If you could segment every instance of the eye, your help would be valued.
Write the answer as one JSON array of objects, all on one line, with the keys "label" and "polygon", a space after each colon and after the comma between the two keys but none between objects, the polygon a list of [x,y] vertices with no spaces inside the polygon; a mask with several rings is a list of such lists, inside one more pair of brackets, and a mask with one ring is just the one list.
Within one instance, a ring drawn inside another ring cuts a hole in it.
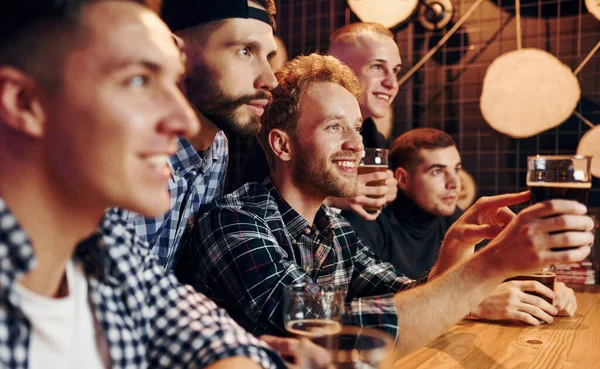
[{"label": "eye", "polygon": [[148,84],[149,78],[148,76],[144,75],[136,75],[136,76],[129,78],[126,82],[128,86],[138,88],[138,87],[142,87]]},{"label": "eye", "polygon": [[331,125],[327,127],[330,130],[335,131],[339,131],[340,127],[339,124],[331,124]]},{"label": "eye", "polygon": [[438,168],[439,169],[434,169],[432,172],[433,175],[435,176],[439,175],[443,172],[442,170]]},{"label": "eye", "polygon": [[238,52],[241,56],[247,57],[251,55],[251,52],[249,48],[247,47],[243,47],[245,48],[241,48]]}]

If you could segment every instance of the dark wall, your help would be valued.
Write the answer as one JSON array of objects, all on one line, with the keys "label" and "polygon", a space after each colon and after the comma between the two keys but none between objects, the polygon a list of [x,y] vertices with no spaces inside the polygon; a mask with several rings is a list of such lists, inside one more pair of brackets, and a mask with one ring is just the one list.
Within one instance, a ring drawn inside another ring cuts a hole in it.
[{"label": "dark wall", "polygon": [[[579,139],[589,128],[574,116],[557,128],[528,139],[513,139],[491,129],[483,119],[479,109],[479,98],[486,69],[493,59],[505,52],[516,49],[516,35],[514,9],[514,1],[486,0],[475,11],[448,42],[410,79],[402,86],[394,104],[395,136],[413,127],[432,127],[442,129],[454,136],[461,152],[465,169],[473,175],[479,187],[479,195],[489,195],[525,189],[526,156],[537,154],[571,154],[575,152]],[[523,47],[535,47],[549,51],[574,70],[600,40],[600,22],[587,12],[583,0],[521,0]],[[330,33],[342,25],[359,20],[348,8],[346,0],[278,0],[278,31],[291,57],[316,51],[327,52]],[[426,31],[414,20],[393,30],[402,56],[405,73],[433,47],[446,31],[436,32]],[[600,123],[600,51],[578,75],[583,93],[577,110],[590,121]],[[454,22],[458,21],[476,0],[454,1]],[[600,206],[600,180],[594,179],[590,207]]]}]

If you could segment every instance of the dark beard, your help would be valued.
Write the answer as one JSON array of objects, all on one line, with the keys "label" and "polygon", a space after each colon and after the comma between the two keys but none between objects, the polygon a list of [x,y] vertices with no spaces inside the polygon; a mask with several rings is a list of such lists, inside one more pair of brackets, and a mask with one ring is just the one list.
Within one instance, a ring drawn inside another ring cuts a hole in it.
[{"label": "dark beard", "polygon": [[184,81],[185,89],[185,93],[193,106],[203,115],[209,119],[220,129],[228,133],[235,133],[243,135],[257,135],[260,129],[260,116],[252,116],[248,122],[241,122],[236,119],[236,110],[243,105],[258,99],[262,99],[271,100],[271,93],[261,90],[253,95],[246,95],[239,97],[234,97],[227,94],[219,87],[217,82],[207,68],[202,66],[197,66],[194,71],[189,71]]}]

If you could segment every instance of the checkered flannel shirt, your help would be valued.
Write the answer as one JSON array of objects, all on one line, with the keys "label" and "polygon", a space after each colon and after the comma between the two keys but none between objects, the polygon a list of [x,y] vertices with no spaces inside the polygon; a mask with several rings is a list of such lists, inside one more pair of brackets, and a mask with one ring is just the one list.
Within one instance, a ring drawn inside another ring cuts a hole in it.
[{"label": "checkered flannel shirt", "polygon": [[[173,275],[167,272],[158,265],[154,256],[118,214],[112,213],[106,216],[100,227],[101,233],[81,243],[76,250],[74,261],[83,264],[88,284],[90,306],[106,338],[111,361],[111,368],[202,368],[224,358],[235,356],[246,356],[260,365],[270,368],[285,367],[280,358],[263,343],[239,327],[225,312],[204,296],[195,292],[191,287],[179,284]],[[37,265],[29,239],[0,197],[0,368],[23,369],[28,368],[29,346],[32,327],[20,307],[20,298],[15,289],[16,281]]]},{"label": "checkered flannel shirt", "polygon": [[125,216],[135,225],[136,234],[148,241],[153,252],[158,256],[160,264],[168,270],[175,266],[179,251],[179,247],[182,236],[188,224],[197,213],[202,205],[209,204],[213,199],[222,195],[223,186],[227,164],[228,150],[228,143],[224,131],[219,131],[216,136],[211,146],[199,155],[189,141],[183,138],[179,139],[179,148],[176,154],[170,157],[169,162],[173,177],[168,183],[168,187],[171,197],[171,210],[162,216],[151,218],[146,218],[130,212],[124,212]]},{"label": "checkered flannel shirt", "polygon": [[383,329],[396,337],[398,326],[393,292],[413,287],[417,282],[396,274],[391,264],[378,261],[369,249],[363,245],[348,222],[325,206],[320,207],[312,226],[289,205],[267,179],[262,183],[250,183],[213,203],[182,241],[182,253],[175,271],[182,282],[189,283],[226,309],[237,322],[255,335],[265,334],[285,335],[283,319],[283,288],[287,285],[304,282],[340,285],[347,291],[345,323]]}]

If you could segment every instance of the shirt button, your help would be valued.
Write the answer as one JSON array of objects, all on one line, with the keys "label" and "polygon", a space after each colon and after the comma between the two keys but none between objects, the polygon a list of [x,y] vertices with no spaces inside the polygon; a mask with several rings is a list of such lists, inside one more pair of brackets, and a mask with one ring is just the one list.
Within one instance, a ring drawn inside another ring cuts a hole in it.
[{"label": "shirt button", "polygon": [[309,266],[306,266],[304,269],[306,273],[310,273],[312,270],[313,269]]},{"label": "shirt button", "polygon": [[177,170],[175,173],[175,176],[179,177],[180,175],[180,171]]},{"label": "shirt button", "polygon": [[298,242],[294,239],[292,239],[291,243],[294,244],[296,244]]},{"label": "shirt button", "polygon": [[311,229],[310,228],[306,228],[304,231],[306,235],[307,233],[307,235],[311,233]]}]

